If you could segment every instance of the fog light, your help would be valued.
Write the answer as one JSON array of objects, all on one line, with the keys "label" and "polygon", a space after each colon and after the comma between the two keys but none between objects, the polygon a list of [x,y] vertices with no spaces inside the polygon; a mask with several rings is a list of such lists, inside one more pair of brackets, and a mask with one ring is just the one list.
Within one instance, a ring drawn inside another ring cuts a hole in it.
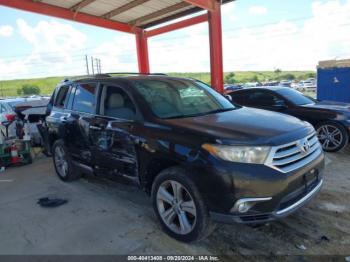
[{"label": "fog light", "polygon": [[251,207],[251,205],[247,202],[242,202],[244,203],[240,203],[238,206],[238,212],[241,213],[246,213]]},{"label": "fog light", "polygon": [[265,198],[245,198],[237,200],[236,202],[230,211],[232,213],[236,212],[241,213],[245,213],[249,211],[257,202],[261,202],[268,201],[272,199],[271,197],[267,197]]}]

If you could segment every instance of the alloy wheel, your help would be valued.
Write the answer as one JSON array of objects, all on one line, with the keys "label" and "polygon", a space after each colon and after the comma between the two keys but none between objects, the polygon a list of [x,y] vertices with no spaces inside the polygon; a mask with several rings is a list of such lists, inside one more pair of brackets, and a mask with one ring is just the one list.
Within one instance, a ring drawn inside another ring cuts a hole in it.
[{"label": "alloy wheel", "polygon": [[184,235],[190,233],[194,229],[196,222],[197,211],[196,210],[196,206],[192,196],[184,186],[178,182],[173,180],[167,180],[162,183],[158,189],[156,199],[157,197],[157,205],[158,211],[163,221],[169,229],[173,231],[174,233]]},{"label": "alloy wheel", "polygon": [[65,152],[61,146],[57,146],[55,149],[55,153],[54,157],[55,161],[55,165],[58,172],[61,177],[66,177],[68,173],[68,163],[66,159],[66,155]]},{"label": "alloy wheel", "polygon": [[330,125],[322,125],[322,126],[318,128],[317,133],[318,138],[324,150],[334,150],[342,144],[343,140],[343,135],[341,131],[336,126]]}]

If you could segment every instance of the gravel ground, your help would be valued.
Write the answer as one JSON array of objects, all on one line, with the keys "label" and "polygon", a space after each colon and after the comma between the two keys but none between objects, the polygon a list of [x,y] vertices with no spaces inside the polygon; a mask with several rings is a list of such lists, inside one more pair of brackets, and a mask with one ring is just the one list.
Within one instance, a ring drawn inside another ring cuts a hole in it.
[{"label": "gravel ground", "polygon": [[[220,255],[223,260],[233,256],[239,259],[255,261],[256,256],[272,258],[282,255],[337,255],[344,261],[344,257],[350,254],[350,160],[350,147],[342,153],[327,154],[327,163],[325,171],[325,184],[319,195],[305,207],[286,219],[257,227],[241,225],[218,225],[217,230],[207,239],[193,244],[184,244],[171,239],[162,232],[154,214],[149,199],[145,193],[130,185],[124,183],[88,177],[72,183],[64,183],[58,180],[54,172],[51,159],[45,158],[39,159],[29,166],[10,168],[0,175],[0,254],[25,254],[70,255],[143,254],[186,254],[201,255],[205,254]],[[36,203],[37,199],[46,196],[66,197],[70,202],[60,207],[51,209],[40,208]]]}]

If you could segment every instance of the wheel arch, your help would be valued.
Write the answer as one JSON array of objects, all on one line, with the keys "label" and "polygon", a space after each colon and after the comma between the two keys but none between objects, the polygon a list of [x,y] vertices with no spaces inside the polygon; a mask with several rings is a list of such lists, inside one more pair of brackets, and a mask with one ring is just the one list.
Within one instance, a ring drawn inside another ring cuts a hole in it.
[{"label": "wheel arch", "polygon": [[153,181],[163,170],[176,166],[181,166],[181,162],[172,159],[159,157],[158,157],[150,159],[143,167],[141,167],[140,177],[141,185],[145,191],[149,194],[151,193]]}]

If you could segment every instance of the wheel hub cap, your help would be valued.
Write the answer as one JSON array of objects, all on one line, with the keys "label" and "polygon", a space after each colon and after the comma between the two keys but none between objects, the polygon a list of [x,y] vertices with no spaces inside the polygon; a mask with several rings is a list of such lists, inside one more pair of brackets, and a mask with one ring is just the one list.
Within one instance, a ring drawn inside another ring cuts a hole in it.
[{"label": "wheel hub cap", "polygon": [[321,143],[324,150],[334,150],[338,148],[341,144],[343,141],[343,137],[342,133],[336,126],[330,125],[324,125],[317,129],[317,135],[320,142]]},{"label": "wheel hub cap", "polygon": [[65,153],[63,149],[59,146],[58,145],[55,149],[55,156],[54,154],[55,164],[56,168],[60,176],[64,177],[67,176],[68,168],[68,164],[65,157]]},{"label": "wheel hub cap", "polygon": [[178,234],[186,234],[190,233],[193,229],[195,225],[196,221],[196,208],[195,203],[192,197],[184,186],[177,182],[172,180],[168,180],[163,182],[159,188],[157,194],[157,208],[162,220],[169,229]]}]

